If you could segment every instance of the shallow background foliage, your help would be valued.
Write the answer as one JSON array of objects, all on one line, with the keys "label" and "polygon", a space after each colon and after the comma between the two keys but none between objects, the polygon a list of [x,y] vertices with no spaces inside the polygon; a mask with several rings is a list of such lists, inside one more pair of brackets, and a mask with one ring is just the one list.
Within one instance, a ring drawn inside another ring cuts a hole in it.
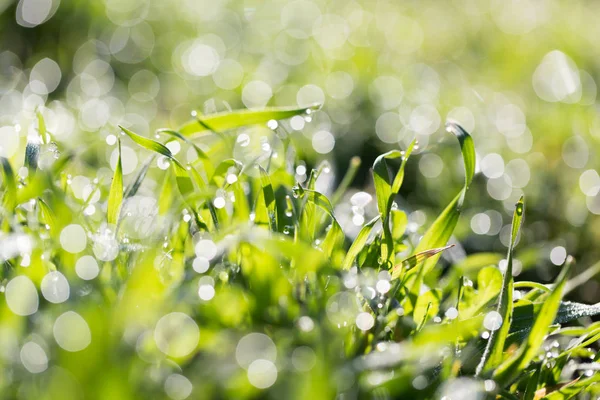
[{"label": "shallow background foliage", "polygon": [[[596,378],[595,347],[599,260],[600,177],[596,157],[600,127],[596,103],[598,73],[596,4],[592,2],[536,1],[284,1],[0,0],[0,137],[2,213],[0,217],[0,290],[0,396],[28,398],[244,397],[397,397],[502,396],[566,398],[593,387]],[[515,220],[515,206],[525,194],[525,224]]]}]

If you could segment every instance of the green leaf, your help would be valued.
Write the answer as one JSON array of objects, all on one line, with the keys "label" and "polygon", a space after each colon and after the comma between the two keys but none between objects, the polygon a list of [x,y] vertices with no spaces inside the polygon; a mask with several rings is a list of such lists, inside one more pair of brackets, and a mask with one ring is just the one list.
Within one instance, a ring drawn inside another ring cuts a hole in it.
[{"label": "green leaf", "polygon": [[419,298],[415,307],[413,315],[413,320],[417,323],[422,327],[427,321],[437,315],[439,308],[441,297],[441,290],[437,289],[433,289],[422,294]]},{"label": "green leaf", "polygon": [[175,169],[176,181],[180,192],[185,200],[193,190],[193,183],[186,169],[174,156],[166,146],[156,141],[139,135],[119,125],[120,129],[135,142],[144,148],[162,155],[168,158],[173,162]]},{"label": "green leaf", "polygon": [[573,258],[569,256],[566,261],[555,283],[555,286],[546,299],[536,318],[533,326],[526,341],[513,356],[498,367],[494,374],[494,379],[498,382],[504,385],[512,382],[533,359],[537,354],[548,332],[549,327],[554,321],[560,306],[560,302],[563,294],[563,290],[573,263]]},{"label": "green leaf", "polygon": [[444,247],[435,249],[431,249],[427,250],[417,253],[412,256],[405,259],[399,264],[394,267],[392,274],[392,279],[398,278],[401,274],[403,270],[408,270],[412,268],[431,257],[432,257],[440,253],[449,248],[454,247],[454,245],[449,245]]},{"label": "green leaf", "polygon": [[357,256],[364,247],[374,226],[379,220],[381,216],[377,216],[362,227],[359,233],[350,247],[342,263],[342,269],[347,269],[351,268],[354,261]]},{"label": "green leaf", "polygon": [[132,183],[129,184],[125,192],[124,197],[125,199],[135,196],[141,185],[151,165],[155,161],[155,156],[154,154],[146,160],[138,173]]},{"label": "green leaf", "polygon": [[503,279],[502,274],[496,266],[489,266],[480,270],[477,276],[477,293],[471,297],[465,307],[462,307],[460,313],[462,318],[467,318],[476,315],[480,312],[497,297],[501,290],[503,285]]},{"label": "green leaf", "polygon": [[331,202],[333,206],[337,205],[339,201],[346,192],[348,188],[351,184],[354,179],[355,178],[361,164],[361,159],[355,156],[351,158],[348,168],[344,177],[339,185],[331,197]]},{"label": "green leaf", "polygon": [[524,213],[524,200],[522,196],[517,203],[513,215],[511,233],[507,256],[507,266],[504,275],[503,284],[498,305],[496,310],[500,315],[502,319],[502,324],[499,329],[491,332],[483,355],[477,367],[476,376],[497,367],[501,362],[503,358],[504,346],[509,332],[512,319],[513,307],[513,285],[514,283],[512,274],[513,254],[514,247],[521,227]]},{"label": "green leaf", "polygon": [[37,169],[38,165],[38,160],[40,149],[40,138],[34,135],[28,137],[25,154],[24,164],[28,171],[30,177],[34,174]]},{"label": "green leaf", "polygon": [[149,150],[160,154],[172,160],[175,159],[171,151],[164,145],[154,140],[139,135],[120,125],[119,124],[119,128],[136,143]]},{"label": "green leaf", "polygon": [[214,172],[214,167],[207,154],[197,145],[192,141],[177,131],[163,128],[156,131],[158,133],[163,133],[169,135],[178,139],[191,146],[194,150],[199,159],[201,160],[204,166],[207,176],[211,176]]},{"label": "green leaf", "polygon": [[[414,252],[419,252],[428,249],[441,247],[445,245],[451,236],[457,223],[466,192],[471,184],[474,175],[476,155],[472,139],[470,135],[459,125],[453,122],[447,122],[446,126],[449,131],[455,134],[459,141],[463,159],[465,171],[465,180],[464,187],[434,222],[424,235]],[[428,260],[422,267],[422,276],[426,274],[436,265],[439,256]]]},{"label": "green leaf", "polygon": [[41,138],[42,143],[46,144],[47,142],[46,136],[47,132],[45,121],[45,120],[42,113],[39,109],[37,110],[36,111],[36,116],[38,124],[38,132]]},{"label": "green leaf", "polygon": [[[474,176],[474,168],[476,156],[472,139],[470,135],[461,127],[457,124],[449,121],[446,125],[448,130],[456,135],[459,141],[465,169],[465,182],[462,189],[442,212],[429,228],[423,236],[415,250],[415,254],[421,252],[434,248],[439,248],[445,246],[453,233],[459,218],[464,198]],[[418,297],[423,279],[434,267],[439,259],[439,254],[429,258],[423,263],[416,268],[410,270],[407,278],[410,283],[407,295],[408,302],[404,304],[407,312],[411,310],[415,303]]]},{"label": "green leaf", "polygon": [[275,232],[278,231],[277,210],[274,191],[268,174],[264,168],[260,167],[260,176],[263,195],[265,206],[267,211],[269,224],[271,231]]},{"label": "green leaf", "polygon": [[527,384],[525,392],[522,400],[534,400],[537,389],[537,386],[540,379],[542,364],[540,364],[534,371],[531,375],[527,380]]},{"label": "green leaf", "polygon": [[306,196],[307,200],[304,208],[300,217],[299,230],[299,237],[312,244],[317,238],[321,232],[321,215],[316,210],[322,210],[331,220],[331,224],[329,230],[320,246],[327,255],[331,255],[334,249],[341,245],[344,235],[340,225],[334,215],[333,207],[328,198],[324,195],[314,190],[306,189],[302,189],[302,193]]},{"label": "green leaf", "polygon": [[3,201],[3,205],[8,211],[12,211],[16,207],[17,203],[17,189],[16,182],[13,170],[8,159],[4,157],[0,157],[0,162],[2,165],[2,174],[3,182],[5,187]]},{"label": "green leaf", "polygon": [[37,202],[40,214],[40,222],[46,225],[50,228],[51,233],[56,233],[57,225],[56,220],[56,216],[46,202],[42,199],[38,197]]},{"label": "green leaf", "polygon": [[590,377],[582,379],[576,379],[568,384],[563,386],[559,389],[552,392],[541,399],[545,400],[565,400],[570,399],[576,396],[576,395],[585,391],[600,381],[600,373],[596,373]]},{"label": "green leaf", "polygon": [[121,143],[119,139],[118,144],[118,158],[111,185],[109,194],[107,210],[107,219],[109,224],[117,225],[123,199],[123,175],[122,171],[121,148]]},{"label": "green leaf", "polygon": [[[383,228],[383,232],[381,250],[381,256],[384,262],[389,264],[390,268],[393,262],[394,250],[393,239],[390,226],[390,213],[392,209],[393,201],[399,190],[403,181],[405,166],[417,141],[413,140],[405,152],[395,150],[387,152],[377,157],[373,165],[373,171],[374,183],[377,200],[377,205],[382,222]],[[400,167],[393,179],[390,176],[386,159],[403,158]]]},{"label": "green leaf", "polygon": [[241,110],[230,112],[217,113],[207,116],[203,116],[188,122],[179,129],[180,133],[185,136],[189,136],[203,131],[212,130],[216,132],[221,132],[239,127],[266,123],[270,120],[280,120],[290,118],[297,115],[304,115],[316,110],[321,106],[317,104],[309,107],[299,108],[282,107],[278,108],[266,108],[262,110]]}]

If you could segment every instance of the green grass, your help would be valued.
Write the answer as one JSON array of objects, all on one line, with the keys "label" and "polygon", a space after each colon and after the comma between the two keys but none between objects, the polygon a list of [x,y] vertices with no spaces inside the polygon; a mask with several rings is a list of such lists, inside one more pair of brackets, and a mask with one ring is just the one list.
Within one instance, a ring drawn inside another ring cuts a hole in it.
[{"label": "green grass", "polygon": [[[372,167],[376,210],[355,236],[345,231],[336,206],[349,201],[350,187],[361,160],[354,159],[331,197],[317,190],[319,179],[332,172],[326,162],[307,172],[307,180],[297,183],[296,168],[301,161],[294,151],[295,138],[280,125],[274,129],[284,144],[284,154],[276,154],[266,145],[264,155],[244,165],[231,153],[240,127],[315,112],[314,108],[235,112],[196,118],[177,130],[161,129],[154,138],[143,137],[124,127],[117,143],[118,159],[111,182],[95,180],[95,171],[85,166],[84,158],[66,148],[50,167],[38,165],[38,158],[48,151],[47,137],[30,139],[23,159],[2,159],[1,274],[3,293],[0,310],[0,398],[50,399],[223,398],[447,398],[565,399],[586,394],[597,396],[597,353],[592,347],[600,335],[600,326],[588,319],[600,313],[598,306],[563,301],[563,294],[583,281],[568,275],[573,261],[569,256],[553,285],[513,281],[513,253],[525,215],[525,199],[515,205],[508,255],[472,254],[458,266],[440,259],[449,246],[475,173],[475,146],[470,135],[456,123],[448,123],[447,130],[457,138],[464,163],[465,184],[423,233],[409,229],[407,215],[395,204],[415,142],[406,149],[393,150],[378,157]],[[149,160],[127,177],[123,173],[122,146],[138,146]],[[187,164],[167,146],[171,140],[197,154],[197,160]],[[77,196],[73,176],[88,173],[91,185],[85,196]],[[39,131],[50,135],[40,114]],[[154,168],[156,161],[166,164],[165,170]],[[23,164],[29,173],[17,173]]]}]

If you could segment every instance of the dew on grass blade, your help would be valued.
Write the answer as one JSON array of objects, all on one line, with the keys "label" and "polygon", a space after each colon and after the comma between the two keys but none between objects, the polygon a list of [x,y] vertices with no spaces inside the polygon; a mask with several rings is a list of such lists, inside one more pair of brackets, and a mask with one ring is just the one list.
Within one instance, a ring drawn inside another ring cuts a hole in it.
[{"label": "dew on grass blade", "polygon": [[118,256],[119,250],[119,243],[115,236],[115,234],[112,229],[106,226],[102,226],[98,233],[94,235],[93,239],[94,243],[93,246],[93,250],[94,254],[98,260],[103,261],[112,261]]},{"label": "dew on grass blade", "polygon": [[503,321],[502,320],[502,316],[496,311],[489,311],[484,318],[483,324],[486,329],[490,331],[494,331],[499,329],[502,325]]}]

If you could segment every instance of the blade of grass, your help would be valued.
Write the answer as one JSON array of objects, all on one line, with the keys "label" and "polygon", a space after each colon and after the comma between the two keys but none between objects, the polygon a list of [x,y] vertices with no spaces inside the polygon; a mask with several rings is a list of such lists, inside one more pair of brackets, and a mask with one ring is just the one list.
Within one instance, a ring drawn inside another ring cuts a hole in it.
[{"label": "blade of grass", "polygon": [[13,170],[8,159],[4,157],[0,157],[0,162],[2,165],[2,174],[3,182],[5,187],[3,199],[3,205],[8,211],[12,211],[16,207],[17,203],[17,189],[16,182]]},{"label": "blade of grass", "polygon": [[[394,247],[393,239],[390,227],[390,213],[392,209],[393,201],[399,190],[403,181],[405,167],[417,140],[413,140],[405,152],[394,150],[380,155],[375,161],[373,165],[373,175],[379,213],[382,221],[383,227],[381,251],[381,257],[384,263],[391,265],[393,263]],[[403,158],[400,167],[393,179],[390,177],[386,160],[396,158]]]},{"label": "blade of grass", "polygon": [[262,189],[265,207],[267,212],[268,220],[271,231],[276,232],[278,231],[277,210],[274,191],[272,186],[271,181],[267,172],[263,167],[259,167],[260,171],[260,178]]},{"label": "blade of grass", "polygon": [[119,138],[118,143],[118,158],[111,185],[109,194],[107,210],[107,220],[109,224],[117,225],[123,199],[123,175],[122,171],[121,148],[121,142]]},{"label": "blade of grass", "polygon": [[179,132],[174,130],[168,129],[162,128],[164,129],[158,129],[155,133],[163,133],[169,135],[178,139],[191,146],[194,150],[199,159],[201,160],[204,166],[207,176],[211,176],[214,172],[214,167],[208,156],[201,148],[188,138],[183,135]]},{"label": "blade of grass", "polygon": [[[466,193],[474,177],[476,155],[472,138],[460,125],[449,121],[446,125],[448,131],[454,134],[458,139],[461,149],[465,172],[465,182],[463,187],[451,202],[438,217],[423,236],[415,250],[416,253],[445,246],[453,233],[459,218]],[[439,254],[428,259],[418,267],[409,271],[412,282],[408,290],[408,301],[405,308],[408,313],[416,303],[424,276],[428,274],[434,267],[439,259]]]},{"label": "blade of grass", "polygon": [[342,264],[342,269],[347,269],[351,268],[354,261],[357,256],[364,247],[375,224],[380,220],[380,216],[377,216],[362,227],[359,233],[350,247]]},{"label": "blade of grass", "polygon": [[120,129],[135,142],[141,146],[149,150],[162,155],[172,161],[175,168],[176,181],[180,192],[185,200],[193,190],[193,183],[185,167],[178,161],[167,147],[159,142],[139,135],[124,127],[119,125]]},{"label": "blade of grass", "polygon": [[361,159],[358,157],[352,157],[349,164],[347,171],[344,177],[339,185],[333,194],[331,198],[331,202],[333,206],[337,205],[339,201],[347,190],[350,185],[356,176],[356,175],[361,164]]},{"label": "blade of grass", "polygon": [[56,218],[53,212],[46,202],[42,199],[38,197],[37,202],[40,214],[40,222],[41,222],[49,227],[51,233],[54,234],[56,233],[57,224],[56,223]]},{"label": "blade of grass", "polygon": [[280,120],[290,118],[297,115],[301,115],[309,113],[318,109],[321,106],[317,104],[309,107],[299,108],[290,108],[286,107],[278,108],[267,108],[263,110],[241,110],[230,112],[217,113],[212,115],[199,117],[184,124],[179,130],[182,135],[189,136],[199,132],[208,131],[220,132],[244,126],[266,123],[270,120]]},{"label": "blade of grass", "polygon": [[513,356],[498,367],[494,374],[494,379],[502,385],[506,385],[513,381],[529,363],[533,360],[542,344],[548,332],[549,327],[553,322],[558,311],[566,282],[571,268],[574,262],[573,258],[569,256],[566,261],[555,283],[555,286],[547,298],[537,316],[533,326],[526,341]]},{"label": "blade of grass", "polygon": [[38,166],[38,160],[40,149],[40,138],[35,135],[28,136],[25,154],[24,165],[28,170],[29,176],[33,176]]},{"label": "blade of grass", "polygon": [[135,196],[141,185],[151,165],[154,161],[156,157],[153,153],[144,163],[142,167],[134,180],[127,188],[124,195],[125,199]]},{"label": "blade of grass", "polygon": [[417,253],[412,256],[405,259],[399,264],[394,267],[392,273],[392,279],[396,279],[402,274],[402,270],[408,270],[412,268],[431,257],[432,257],[450,248],[454,247],[454,243],[440,248],[427,250]]},{"label": "blade of grass", "polygon": [[514,282],[512,274],[513,252],[523,219],[525,206],[523,197],[521,197],[515,208],[513,215],[511,233],[507,256],[507,266],[504,274],[503,285],[499,297],[498,305],[496,310],[502,318],[502,324],[499,329],[491,332],[484,352],[476,370],[476,376],[497,367],[501,363],[503,356],[505,342],[510,330],[513,312],[513,288]]}]

